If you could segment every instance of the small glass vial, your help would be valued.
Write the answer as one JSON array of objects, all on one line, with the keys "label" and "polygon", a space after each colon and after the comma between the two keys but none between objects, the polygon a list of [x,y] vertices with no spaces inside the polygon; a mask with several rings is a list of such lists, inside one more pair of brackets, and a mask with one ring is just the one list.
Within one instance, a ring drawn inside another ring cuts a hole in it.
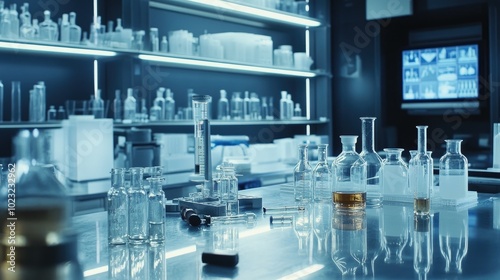
[{"label": "small glass vial", "polygon": [[163,242],[165,239],[165,194],[162,188],[163,187],[164,179],[160,177],[151,177],[147,179],[150,185],[150,189],[148,197],[148,205],[149,213],[148,217],[149,225],[149,239],[150,243],[159,242]]},{"label": "small glass vial", "polygon": [[417,126],[418,136],[418,148],[417,153],[411,161],[409,169],[410,183],[410,188],[414,193],[414,213],[417,215],[424,215],[429,214],[430,210],[431,188],[432,162],[426,150],[427,139],[426,141],[427,130],[427,126]]},{"label": "small glass vial", "polygon": [[226,206],[226,216],[239,215],[238,189],[238,179],[236,178],[234,166],[226,162],[224,162],[221,167],[222,169],[222,174],[220,180],[220,194],[221,200]]},{"label": "small glass vial", "polygon": [[332,174],[329,166],[327,160],[327,150],[328,144],[318,144],[318,161],[316,165],[313,170],[312,176],[313,180],[313,195],[314,201],[331,201],[332,197],[331,176]]},{"label": "small glass vial", "polygon": [[175,110],[175,101],[173,95],[175,93],[173,93],[170,88],[166,89],[165,108],[165,120],[174,120]]},{"label": "small glass vial", "polygon": [[297,103],[296,102],[293,114],[294,117],[301,117],[302,115],[302,111],[300,107],[300,105],[301,104]]},{"label": "small glass vial", "polygon": [[129,241],[132,243],[142,243],[147,241],[148,237],[148,200],[147,195],[142,183],[143,175],[143,168],[135,167],[129,169],[131,178],[130,187],[128,190],[129,204]]},{"label": "small glass vial", "polygon": [[312,168],[309,163],[308,156],[308,144],[298,144],[298,152],[299,160],[294,169],[294,197],[296,202],[303,203],[307,203],[311,202],[312,196]]},{"label": "small glass vial", "polygon": [[115,122],[121,122],[123,119],[123,106],[121,98],[121,91],[119,90],[115,90],[115,98],[113,102],[113,118]]},{"label": "small glass vial", "polygon": [[57,111],[57,119],[59,120],[63,120],[67,118],[66,113],[66,109],[65,111],[64,106],[59,106],[58,110]]},{"label": "small glass vial", "polygon": [[57,118],[57,112],[55,108],[55,106],[51,105],[48,111],[47,112],[47,121],[49,121],[56,120]]},{"label": "small glass vial", "polygon": [[462,154],[460,149],[462,140],[454,139],[452,140],[445,140],[446,144],[446,154],[440,158],[439,167],[439,177],[440,195],[442,199],[456,199],[465,198],[467,194],[468,184],[468,159]]},{"label": "small glass vial", "polygon": [[384,197],[387,195],[394,195],[399,196],[412,195],[409,189],[408,174],[408,166],[404,161],[401,156],[404,149],[396,148],[385,148],[384,150],[387,154],[386,158],[383,160],[381,170],[381,183],[382,190]]},{"label": "small glass vial", "polygon": [[169,52],[168,51],[168,44],[167,37],[165,36],[163,36],[160,44],[160,52],[165,53]]},{"label": "small glass vial", "polygon": [[137,108],[135,96],[134,98],[133,94],[133,90],[132,88],[128,88],[127,93],[127,98],[125,99],[124,106],[124,121],[133,122],[135,121]]},{"label": "small glass vial", "polygon": [[125,189],[124,180],[125,169],[121,168],[116,168],[111,170],[111,187],[107,194],[108,232],[108,240],[109,244],[126,244],[128,240],[128,196]]},{"label": "small glass vial", "polygon": [[333,201],[335,208],[340,209],[353,210],[364,209],[366,205],[366,163],[362,157],[355,151],[357,136],[341,135],[342,151],[332,164],[333,188]]},{"label": "small glass vial", "polygon": [[227,97],[227,92],[224,90],[220,90],[220,98],[218,102],[218,119],[221,120],[226,120],[230,119],[229,116],[229,103]]},{"label": "small glass vial", "polygon": [[380,175],[380,169],[382,165],[382,159],[375,150],[375,117],[361,117],[362,129],[362,150],[360,156],[366,161],[367,167],[367,188],[368,198],[367,203],[371,205],[380,205],[382,202],[382,192],[379,179]]},{"label": "small glass vial", "polygon": [[165,88],[161,87],[157,90],[156,95],[156,97],[153,102],[153,106],[157,106],[157,107],[161,108],[161,111],[157,120],[164,120],[165,118],[165,100],[163,96],[164,96]]}]

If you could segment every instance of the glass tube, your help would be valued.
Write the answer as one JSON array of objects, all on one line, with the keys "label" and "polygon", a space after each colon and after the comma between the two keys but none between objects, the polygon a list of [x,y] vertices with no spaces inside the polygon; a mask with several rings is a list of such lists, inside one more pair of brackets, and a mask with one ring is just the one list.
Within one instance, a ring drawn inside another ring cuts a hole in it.
[{"label": "glass tube", "polygon": [[380,156],[376,153],[375,148],[375,126],[374,128],[376,117],[361,117],[362,127],[362,150],[360,156],[366,161],[367,167],[367,192],[368,194],[367,203],[373,205],[379,205],[382,201],[382,195],[379,177],[380,177],[380,169],[382,165],[382,160]]},{"label": "glass tube", "polygon": [[4,99],[4,87],[2,82],[0,79],[0,122],[3,122],[3,115]]},{"label": "glass tube", "polygon": [[410,176],[410,187],[414,193],[414,213],[417,215],[422,215],[429,214],[430,210],[431,188],[431,179],[432,171],[431,167],[432,165],[431,160],[426,150],[427,138],[427,126],[417,126],[418,136],[418,148],[416,156],[411,161],[409,170]]},{"label": "glass tube", "polygon": [[213,196],[211,159],[210,136],[210,123],[208,119],[208,104],[212,98],[208,95],[193,95],[192,98],[193,111],[195,146],[195,174],[203,176],[204,182],[204,189],[201,193],[208,193],[209,198]]},{"label": "glass tube", "polygon": [[20,122],[21,120],[21,88],[20,81],[12,81],[11,103],[11,121],[14,122]]}]

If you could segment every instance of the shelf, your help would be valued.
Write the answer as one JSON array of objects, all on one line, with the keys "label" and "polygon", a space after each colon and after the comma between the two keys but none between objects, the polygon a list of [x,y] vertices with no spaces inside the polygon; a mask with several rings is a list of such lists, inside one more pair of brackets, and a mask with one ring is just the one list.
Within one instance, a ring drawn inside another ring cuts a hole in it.
[{"label": "shelf", "polygon": [[113,50],[105,49],[91,48],[87,48],[83,46],[77,45],[65,44],[56,42],[52,43],[46,42],[39,42],[20,40],[12,41],[2,40],[0,43],[0,50],[11,50],[17,53],[19,52],[34,53],[38,54],[43,53],[47,54],[64,55],[69,55],[77,57],[107,57],[116,56],[117,52]]},{"label": "shelf", "polygon": [[[305,125],[326,124],[330,122],[327,120],[292,120],[288,121],[272,120],[259,120],[247,121],[241,120],[237,121],[233,120],[211,120],[210,123],[211,126],[241,126],[276,125]],[[118,128],[141,127],[179,126],[192,126],[194,125],[192,120],[176,120],[174,121],[148,122],[149,123],[137,123],[125,124],[121,123],[119,124],[115,123],[113,127]]]},{"label": "shelf", "polygon": [[50,121],[41,123],[31,122],[9,122],[3,121],[5,122],[0,122],[0,129],[51,129],[62,128],[62,125],[60,121]]},{"label": "shelf", "polygon": [[317,27],[322,25],[322,22],[317,19],[303,16],[278,10],[264,8],[227,1],[215,0],[164,0],[162,1],[150,1],[150,7],[160,9],[184,13],[227,21],[230,21],[242,24],[261,27],[271,24],[275,24],[296,27]]}]

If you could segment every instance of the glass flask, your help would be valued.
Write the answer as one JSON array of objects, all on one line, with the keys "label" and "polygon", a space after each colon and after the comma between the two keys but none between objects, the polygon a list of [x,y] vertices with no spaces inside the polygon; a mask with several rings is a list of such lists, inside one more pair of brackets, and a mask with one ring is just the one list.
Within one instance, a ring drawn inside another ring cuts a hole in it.
[{"label": "glass flask", "polygon": [[70,21],[69,30],[69,41],[70,43],[79,44],[81,40],[81,27],[77,25],[76,24],[76,13],[74,12],[70,12],[69,17],[69,23]]},{"label": "glass flask", "polygon": [[129,222],[128,231],[129,241],[132,243],[144,243],[148,238],[148,198],[142,183],[143,173],[143,168],[137,167],[129,168],[131,179],[130,188],[128,188],[129,208]]},{"label": "glass flask", "polygon": [[12,81],[11,102],[11,121],[14,122],[20,122],[21,120],[21,86],[19,81]]},{"label": "glass flask", "polygon": [[58,25],[54,22],[51,19],[51,12],[45,9],[44,14],[44,21],[39,24],[40,40],[49,41],[58,41],[59,34],[58,33]]},{"label": "glass flask", "polygon": [[396,205],[384,205],[383,210],[383,219],[382,224],[384,249],[386,253],[384,260],[385,263],[394,264],[399,264],[403,263],[403,251],[408,243],[409,237],[408,211],[407,207]]},{"label": "glass flask", "polygon": [[414,215],[413,250],[414,248],[413,263],[414,271],[417,273],[419,280],[426,279],[432,265],[433,249],[433,242],[431,228],[431,219],[430,215]]},{"label": "glass flask", "polygon": [[426,138],[427,126],[417,126],[418,136],[418,148],[417,153],[411,161],[409,168],[410,188],[414,193],[414,214],[421,215],[429,214],[430,210],[431,189],[432,161],[426,150],[427,139]]},{"label": "glass flask", "polygon": [[294,197],[296,202],[303,203],[307,203],[311,201],[312,197],[312,168],[309,163],[308,154],[308,144],[298,144],[298,152],[299,160],[294,169]]},{"label": "glass flask", "polygon": [[494,123],[493,130],[493,168],[498,169],[500,169],[500,123]]},{"label": "glass flask", "polygon": [[89,106],[91,111],[94,116],[95,119],[99,119],[104,118],[104,102],[101,97],[101,91],[99,88],[95,93],[95,98],[91,99],[90,106]]},{"label": "glass flask", "polygon": [[332,196],[332,185],[331,178],[332,174],[329,166],[327,160],[327,150],[328,144],[318,144],[318,161],[316,165],[313,170],[312,177],[313,181],[312,182],[313,195],[314,201],[326,201],[331,202]]},{"label": "glass flask", "polygon": [[69,43],[70,41],[70,25],[69,21],[68,14],[63,14],[62,16],[62,20],[60,26],[61,33],[60,37],[60,41],[64,43]]},{"label": "glass flask", "polygon": [[305,255],[309,253],[310,239],[311,235],[313,232],[313,223],[312,210],[311,212],[312,207],[311,203],[308,203],[305,208],[304,211],[300,211],[295,214],[292,223],[293,229],[296,236],[298,240],[298,251],[299,255]]},{"label": "glass flask", "polygon": [[384,150],[387,154],[386,158],[383,160],[380,175],[381,173],[381,186],[384,197],[393,195],[398,196],[403,196],[412,194],[409,189],[408,172],[408,167],[402,158],[402,153],[405,149],[395,148],[385,148]]},{"label": "glass flask", "polygon": [[137,108],[136,107],[136,100],[134,96],[133,95],[133,89],[128,87],[127,92],[127,98],[125,99],[124,106],[124,115],[123,120],[126,121],[133,122],[135,121]]},{"label": "glass flask", "polygon": [[220,98],[218,102],[218,119],[221,120],[226,120],[230,119],[229,116],[229,103],[227,97],[227,92],[224,90],[220,90]]},{"label": "glass flask", "polygon": [[126,189],[125,190],[124,179],[125,169],[121,168],[113,168],[111,171],[111,187],[107,194],[108,234],[108,244],[126,244],[128,240],[128,197]]},{"label": "glass flask", "polygon": [[243,119],[243,99],[241,99],[240,94],[242,93],[238,92],[233,92],[231,100],[230,108],[231,112],[231,118],[234,120],[239,120]]},{"label": "glass flask", "polygon": [[340,135],[342,146],[342,151],[334,161],[332,165],[333,187],[333,202],[336,208],[341,209],[351,209],[353,210],[366,208],[366,163],[355,150],[357,136]]},{"label": "glass flask", "polygon": [[332,218],[331,218],[333,207],[331,201],[319,201],[312,204],[313,210],[313,231],[317,239],[317,250],[320,254],[326,251],[327,239],[332,229]]},{"label": "glass flask", "polygon": [[362,150],[360,155],[365,161],[367,165],[367,192],[368,194],[367,203],[371,205],[380,205],[382,201],[382,192],[380,182],[380,169],[382,165],[382,159],[375,150],[375,117],[361,117],[362,129]]},{"label": "glass flask", "polygon": [[156,106],[161,108],[161,111],[158,119],[156,120],[164,120],[165,118],[165,100],[163,96],[164,96],[165,88],[161,87],[157,90],[156,95],[156,97],[153,102],[153,106]]},{"label": "glass flask", "polygon": [[468,230],[468,210],[458,211],[448,211],[444,210],[439,213],[439,243],[441,254],[445,260],[445,273],[455,273],[459,274],[462,273],[462,262],[468,251],[468,239],[469,235]]},{"label": "glass flask", "polygon": [[356,274],[361,275],[366,274],[367,248],[367,233],[366,214],[364,209],[357,211],[341,211],[333,210],[332,227],[331,259],[343,275],[354,277]]},{"label": "glass flask", "polygon": [[130,266],[129,259],[129,252],[128,245],[124,244],[125,245],[112,245],[108,246],[108,254],[109,258],[108,265],[108,279],[115,280],[128,279]]},{"label": "glass flask", "polygon": [[115,122],[121,122],[123,119],[123,106],[121,98],[121,91],[119,90],[115,90],[115,98],[113,102],[113,117]]},{"label": "glass flask", "polygon": [[222,174],[220,180],[220,196],[221,200],[226,206],[226,216],[239,215],[238,189],[238,180],[236,176],[234,166],[228,162],[224,162],[221,166],[222,170]]},{"label": "glass flask", "polygon": [[173,92],[169,89],[166,90],[165,107],[165,119],[168,120],[172,120],[174,119],[175,111],[175,101],[173,97]]},{"label": "glass flask", "polygon": [[446,144],[446,154],[440,158],[439,167],[439,177],[440,195],[442,199],[458,199],[466,197],[468,188],[468,160],[461,152],[461,144],[462,140],[455,139],[451,140],[445,140]]},{"label": "glass flask", "polygon": [[161,177],[151,177],[146,179],[150,183],[150,188],[148,196],[148,205],[149,213],[148,217],[149,225],[149,239],[150,243],[161,242],[165,241],[165,194],[162,188],[165,180]]}]

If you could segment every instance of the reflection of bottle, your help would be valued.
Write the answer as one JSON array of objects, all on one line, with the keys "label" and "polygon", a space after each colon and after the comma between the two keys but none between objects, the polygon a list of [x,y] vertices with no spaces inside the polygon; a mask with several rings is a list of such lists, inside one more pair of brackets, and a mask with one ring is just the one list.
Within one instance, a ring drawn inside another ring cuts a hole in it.
[{"label": "reflection of bottle", "polygon": [[428,215],[414,215],[414,233],[413,231],[414,238],[414,251],[413,264],[414,270],[418,275],[419,279],[426,279],[431,267],[432,263],[432,254],[433,246],[431,228],[431,217]]},{"label": "reflection of bottle", "polygon": [[129,260],[130,266],[129,273],[129,277],[124,279],[148,279],[149,274],[148,257],[148,244],[129,244]]},{"label": "reflection of bottle", "polygon": [[313,231],[317,239],[318,243],[318,252],[322,252],[322,251],[326,250],[327,238],[331,231],[332,221],[331,217],[332,211],[332,205],[330,201],[320,201],[312,204],[313,210]]},{"label": "reflection of bottle", "polygon": [[148,263],[149,269],[149,277],[145,279],[167,279],[166,263],[165,252],[165,247],[163,243],[156,244],[152,243],[154,244],[150,244],[149,249]]},{"label": "reflection of bottle", "polygon": [[294,232],[299,241],[298,246],[299,244],[299,254],[307,254],[309,250],[308,249],[310,244],[309,240],[312,233],[313,227],[311,207],[310,203],[305,209],[306,210],[297,212],[293,220],[293,226]]},{"label": "reflection of bottle", "polygon": [[403,259],[402,254],[404,249],[408,242],[409,226],[407,216],[407,208],[403,206],[391,205],[384,205],[383,210],[383,235],[386,255],[384,261],[387,263],[396,263],[398,264],[403,263]]},{"label": "reflection of bottle", "polygon": [[462,259],[466,256],[468,249],[468,210],[458,212],[454,211],[441,211],[439,214],[439,244],[441,253],[444,258],[446,263],[445,268],[445,273],[453,272],[458,273],[462,273]]},{"label": "reflection of bottle", "polygon": [[298,144],[298,150],[299,160],[294,169],[294,193],[295,201],[299,202],[304,203],[310,202],[312,198],[312,168],[309,163],[308,156],[308,146],[305,144]]},{"label": "reflection of bottle", "polygon": [[129,275],[128,276],[129,270],[129,251],[127,245],[117,245],[113,246],[108,246],[108,254],[109,258],[108,271],[108,279],[116,280],[123,279],[128,279]]}]

